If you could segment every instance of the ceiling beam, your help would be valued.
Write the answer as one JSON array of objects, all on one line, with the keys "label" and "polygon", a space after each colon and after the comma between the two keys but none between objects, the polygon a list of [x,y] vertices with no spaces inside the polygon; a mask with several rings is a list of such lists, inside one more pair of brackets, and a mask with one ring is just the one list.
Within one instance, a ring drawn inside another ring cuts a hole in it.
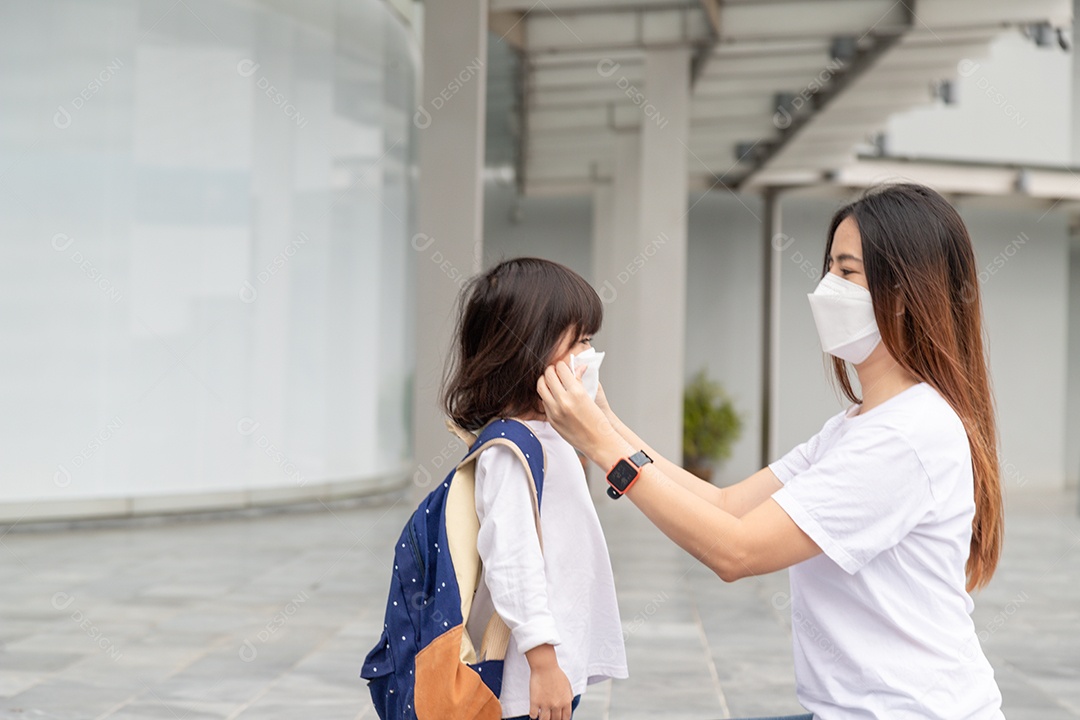
[{"label": "ceiling beam", "polygon": [[[792,143],[814,118],[825,108],[839,97],[860,77],[877,64],[900,39],[904,33],[894,34],[884,35],[868,35],[873,41],[869,48],[858,51],[855,57],[839,72],[830,76],[825,84],[809,94],[809,112],[798,113],[778,108],[777,113],[786,112],[787,124],[779,130],[779,139],[766,145],[764,150],[756,153],[752,159],[754,167],[739,183],[743,185],[752,180],[755,174]],[[908,14],[907,31],[915,24],[914,14],[906,4],[902,3]],[[852,144],[858,141],[853,137]]]}]

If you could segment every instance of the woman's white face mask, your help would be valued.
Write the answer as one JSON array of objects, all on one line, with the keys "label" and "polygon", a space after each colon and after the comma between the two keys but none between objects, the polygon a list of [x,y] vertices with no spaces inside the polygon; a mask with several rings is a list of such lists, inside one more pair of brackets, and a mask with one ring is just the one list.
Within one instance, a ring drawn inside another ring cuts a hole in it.
[{"label": "woman's white face mask", "polygon": [[833,273],[826,273],[815,290],[808,297],[823,350],[832,355],[858,365],[867,359],[881,340],[869,291],[864,287],[844,279]]}]

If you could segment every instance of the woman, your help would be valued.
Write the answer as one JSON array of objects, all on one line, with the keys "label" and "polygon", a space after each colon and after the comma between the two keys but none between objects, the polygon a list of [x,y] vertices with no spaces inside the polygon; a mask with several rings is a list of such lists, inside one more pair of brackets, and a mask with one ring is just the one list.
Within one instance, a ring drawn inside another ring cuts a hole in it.
[{"label": "woman", "polygon": [[[876,190],[835,213],[826,248],[823,279],[809,299],[823,349],[833,355],[835,375],[853,406],[830,419],[817,435],[740,483],[723,489],[704,483],[658,454],[619,420],[600,392],[593,403],[566,364],[548,367],[537,385],[548,419],[567,440],[608,472],[612,496],[626,494],[665,534],[728,582],[790,567],[793,645],[798,699],[814,718],[1002,719],[1000,693],[975,633],[970,592],[989,583],[1001,551],[1003,520],[994,417],[981,332],[981,312],[974,255],[968,232],[956,211],[935,191],[908,183]],[[847,363],[855,367],[862,398],[852,388]]]}]

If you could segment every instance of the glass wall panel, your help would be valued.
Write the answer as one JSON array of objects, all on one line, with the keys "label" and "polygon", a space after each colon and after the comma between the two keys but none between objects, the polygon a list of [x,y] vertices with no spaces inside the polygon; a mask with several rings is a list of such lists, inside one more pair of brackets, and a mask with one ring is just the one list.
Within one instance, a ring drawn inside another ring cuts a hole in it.
[{"label": "glass wall panel", "polygon": [[415,170],[410,122],[418,54],[409,28],[381,0],[265,2],[218,0],[99,0],[92,2],[41,1],[0,5],[0,407],[0,503],[32,503],[292,487],[400,473],[409,459],[409,391],[412,377],[410,255]]}]

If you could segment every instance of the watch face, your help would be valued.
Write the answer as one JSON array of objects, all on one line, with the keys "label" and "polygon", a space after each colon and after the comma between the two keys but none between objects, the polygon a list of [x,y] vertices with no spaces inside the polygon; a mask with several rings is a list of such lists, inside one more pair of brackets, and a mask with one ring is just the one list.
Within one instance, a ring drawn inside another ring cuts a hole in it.
[{"label": "watch face", "polygon": [[621,459],[615,466],[607,476],[610,483],[621,492],[625,490],[638,474],[639,469],[625,459]]}]

